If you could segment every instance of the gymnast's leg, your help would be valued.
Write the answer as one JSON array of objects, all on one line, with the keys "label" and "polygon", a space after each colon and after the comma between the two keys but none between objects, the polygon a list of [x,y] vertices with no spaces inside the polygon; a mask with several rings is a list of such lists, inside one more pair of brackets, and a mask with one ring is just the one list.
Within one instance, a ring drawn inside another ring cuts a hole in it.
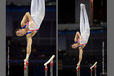
[{"label": "gymnast's leg", "polygon": [[75,43],[72,45],[72,48],[77,48],[79,45],[81,37],[79,32],[76,32],[74,40]]},{"label": "gymnast's leg", "polygon": [[74,41],[75,42],[81,39],[79,38],[81,37],[79,32],[76,32],[75,36]]},{"label": "gymnast's leg", "polygon": [[27,13],[23,16],[23,18],[21,22],[21,27],[25,27],[23,26],[27,23],[28,19],[32,24],[32,21],[33,23],[32,18],[29,12],[25,12]]}]

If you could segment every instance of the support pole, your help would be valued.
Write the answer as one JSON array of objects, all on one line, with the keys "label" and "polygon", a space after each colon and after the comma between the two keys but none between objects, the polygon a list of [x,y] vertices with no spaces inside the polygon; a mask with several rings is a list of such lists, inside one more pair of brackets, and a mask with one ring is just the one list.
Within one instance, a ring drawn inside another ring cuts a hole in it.
[{"label": "support pole", "polygon": [[97,68],[95,65],[94,70],[95,75],[93,76],[97,76],[96,68]]},{"label": "support pole", "polygon": [[47,72],[48,70],[47,66],[50,62],[50,76],[53,76],[53,60],[55,57],[55,55],[52,55],[50,59],[45,63],[44,62],[45,70],[45,76],[47,76]]},{"label": "support pole", "polygon": [[78,74],[79,72],[79,76],[80,76],[80,65],[78,69],[79,70]]},{"label": "support pole", "polygon": [[24,76],[28,76],[28,75],[29,67],[28,69],[29,63],[27,62],[25,63],[24,64]]},{"label": "support pole", "polygon": [[76,69],[76,76],[78,76],[78,69]]},{"label": "support pole", "polygon": [[94,73],[95,75],[93,76],[97,76],[96,72],[97,60],[90,68],[90,75],[92,76],[93,69],[92,71],[93,67],[94,69]]},{"label": "support pole", "polygon": [[80,76],[80,66],[79,64],[76,68],[76,70],[77,76]]},{"label": "support pole", "polygon": [[90,76],[92,76],[92,71],[94,70],[90,69]]},{"label": "support pole", "polygon": [[48,68],[49,67],[45,66],[45,76],[49,76],[47,74]]},{"label": "support pole", "polygon": [[50,64],[50,76],[53,76],[53,61],[51,61]]}]

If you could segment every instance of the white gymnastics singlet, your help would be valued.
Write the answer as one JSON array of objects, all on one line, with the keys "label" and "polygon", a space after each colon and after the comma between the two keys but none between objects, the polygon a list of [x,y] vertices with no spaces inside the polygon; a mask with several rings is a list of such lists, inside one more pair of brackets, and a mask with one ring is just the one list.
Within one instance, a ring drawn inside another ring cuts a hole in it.
[{"label": "white gymnastics singlet", "polygon": [[45,14],[45,0],[31,0],[31,10],[30,11],[31,15],[34,25],[33,27],[30,26],[31,24],[29,21],[29,29],[32,30],[38,30],[39,29],[42,22],[44,18]]},{"label": "white gymnastics singlet", "polygon": [[86,44],[88,41],[90,34],[90,28],[87,14],[85,7],[85,5],[81,3],[80,6],[80,29],[81,37],[80,44]]}]

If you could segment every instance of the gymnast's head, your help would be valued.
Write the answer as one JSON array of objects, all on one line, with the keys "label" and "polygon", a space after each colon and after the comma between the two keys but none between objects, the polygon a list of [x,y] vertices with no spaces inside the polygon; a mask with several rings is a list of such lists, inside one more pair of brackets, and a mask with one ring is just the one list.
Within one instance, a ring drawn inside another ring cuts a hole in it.
[{"label": "gymnast's head", "polygon": [[16,36],[24,36],[26,33],[27,32],[23,29],[17,29],[16,32]]}]

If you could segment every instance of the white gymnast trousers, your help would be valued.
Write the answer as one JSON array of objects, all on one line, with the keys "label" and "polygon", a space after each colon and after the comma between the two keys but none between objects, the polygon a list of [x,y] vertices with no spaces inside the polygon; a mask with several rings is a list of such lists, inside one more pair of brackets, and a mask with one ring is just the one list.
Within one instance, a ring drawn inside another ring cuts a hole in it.
[{"label": "white gymnast trousers", "polygon": [[45,0],[31,0],[31,10],[30,11],[31,15],[34,25],[33,27],[29,26],[30,30],[34,30],[39,29],[42,22],[44,18],[45,14]]},{"label": "white gymnast trousers", "polygon": [[86,44],[88,41],[90,34],[90,28],[87,14],[85,7],[85,5],[81,3],[80,6],[80,28],[81,38],[82,38],[80,42],[80,44]]}]

